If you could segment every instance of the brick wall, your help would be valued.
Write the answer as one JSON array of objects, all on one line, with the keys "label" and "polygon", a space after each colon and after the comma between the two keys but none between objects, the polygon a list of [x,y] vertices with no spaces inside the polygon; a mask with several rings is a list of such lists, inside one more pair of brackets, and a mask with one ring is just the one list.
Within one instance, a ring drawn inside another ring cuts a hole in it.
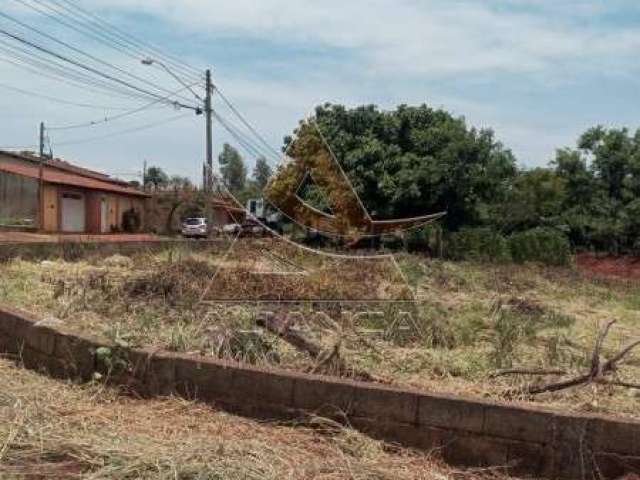
[{"label": "brick wall", "polygon": [[[95,339],[78,337],[37,325],[38,319],[26,313],[0,307],[0,351],[12,355],[28,368],[40,370],[54,376],[89,380],[95,372],[107,373],[112,382],[124,385],[144,396],[176,394],[210,403],[240,414],[263,418],[299,418],[310,413],[336,418],[374,437],[423,450],[438,450],[449,463],[464,466],[510,466],[512,474],[541,476],[554,479],[613,478],[640,471],[640,423],[603,416],[565,414],[540,409],[517,407],[458,397],[439,395],[324,377],[263,369],[224,361],[142,350],[119,350]],[[95,351],[101,347],[110,347],[111,355],[105,360],[103,350],[99,356]],[[107,364],[120,365],[116,371],[107,372]]]}]

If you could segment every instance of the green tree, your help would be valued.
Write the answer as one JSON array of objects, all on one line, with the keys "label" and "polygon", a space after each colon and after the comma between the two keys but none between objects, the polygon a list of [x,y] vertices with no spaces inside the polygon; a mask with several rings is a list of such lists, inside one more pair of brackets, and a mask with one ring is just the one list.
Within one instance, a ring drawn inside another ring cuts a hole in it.
[{"label": "green tree", "polygon": [[145,187],[152,186],[156,191],[167,186],[169,179],[168,175],[159,167],[153,166],[148,168],[144,181]]},{"label": "green tree", "polygon": [[545,168],[536,168],[531,170],[523,170],[514,178],[505,197],[504,201],[493,206],[491,210],[491,219],[489,223],[494,225],[506,235],[516,231],[522,231],[541,226],[561,226],[561,217],[566,195],[565,187],[566,179],[562,177],[553,169]]},{"label": "green tree", "polygon": [[[509,182],[517,173],[514,156],[495,139],[492,131],[469,128],[463,118],[456,118],[442,110],[434,110],[425,105],[413,107],[403,105],[392,111],[380,111],[376,106],[365,106],[349,109],[339,105],[326,104],[317,108],[313,120],[370,213],[378,219],[393,219],[416,216],[447,210],[448,214],[444,221],[449,228],[455,230],[462,226],[482,223],[486,218],[487,205],[502,201],[507,194]],[[290,151],[301,152],[299,145],[312,144],[311,137],[316,134],[308,128],[300,128],[284,141],[287,147],[292,141],[297,145]]]},{"label": "green tree", "polygon": [[225,143],[223,147],[223,150],[219,156],[219,162],[221,169],[222,178],[226,186],[231,192],[235,194],[242,191],[245,187],[247,178],[247,169],[240,154],[235,148],[230,145]]},{"label": "green tree", "polygon": [[181,191],[186,190],[193,189],[193,184],[189,178],[177,175],[172,175],[167,183],[167,187],[175,191]]},{"label": "green tree", "polygon": [[563,217],[575,245],[608,251],[612,253],[624,253],[636,248],[640,231],[638,219],[638,199],[640,199],[640,129],[633,136],[627,128],[617,129],[609,129],[599,126],[586,131],[580,138],[576,149],[563,149],[558,151],[554,164],[556,171],[565,181],[566,196],[563,208]]},{"label": "green tree", "polygon": [[258,189],[263,190],[267,185],[272,175],[272,170],[267,161],[265,157],[261,156],[256,160],[255,167],[253,171],[253,178],[255,182]]}]

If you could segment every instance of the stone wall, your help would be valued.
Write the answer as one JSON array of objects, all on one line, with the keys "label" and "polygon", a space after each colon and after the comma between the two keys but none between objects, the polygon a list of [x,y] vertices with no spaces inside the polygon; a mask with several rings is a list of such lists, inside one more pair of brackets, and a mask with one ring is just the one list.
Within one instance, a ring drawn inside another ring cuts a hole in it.
[{"label": "stone wall", "polygon": [[311,413],[341,420],[373,437],[424,450],[438,450],[449,463],[464,466],[509,466],[512,474],[541,476],[553,479],[588,479],[613,478],[640,471],[640,423],[604,416],[565,414],[541,409],[518,407],[464,398],[432,394],[364,383],[260,368],[212,359],[140,350],[120,350],[95,339],[77,337],[38,324],[38,319],[28,314],[0,306],[0,350],[31,368],[59,377],[89,380],[97,373],[144,396],[177,394],[209,403],[239,414],[269,419],[300,418]]}]

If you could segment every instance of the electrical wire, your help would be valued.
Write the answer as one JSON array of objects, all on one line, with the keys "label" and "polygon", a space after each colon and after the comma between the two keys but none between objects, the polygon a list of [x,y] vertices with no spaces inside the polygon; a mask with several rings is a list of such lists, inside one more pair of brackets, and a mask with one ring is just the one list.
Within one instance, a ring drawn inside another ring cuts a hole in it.
[{"label": "electrical wire", "polygon": [[[120,39],[134,48],[141,48],[153,53],[153,55],[157,56],[177,69],[184,71],[187,76],[192,76],[196,78],[202,78],[201,73],[202,69],[197,69],[175,56],[161,51],[160,49],[149,43],[141,40],[109,23],[96,14],[85,9],[70,0],[61,0],[86,18],[93,19],[92,24],[112,36]],[[59,0],[49,0],[49,2],[64,8],[61,4]],[[71,11],[68,7],[64,10]]]},{"label": "electrical wire", "polygon": [[181,114],[164,120],[147,124],[130,129],[124,130],[101,136],[67,141],[55,143],[58,146],[80,145],[93,142],[138,132],[146,130],[170,123],[171,123],[191,115],[189,114]]},{"label": "electrical wire", "polygon": [[253,140],[248,138],[237,128],[216,111],[213,111],[212,114],[214,117],[222,126],[248,153],[256,158],[263,157],[268,158],[261,146],[257,144]]},{"label": "electrical wire", "polygon": [[[94,68],[55,52],[47,48],[25,39],[18,35],[13,34],[3,29],[0,29],[0,33],[16,41],[26,45],[34,49],[47,54],[97,75],[106,79],[127,87],[131,89],[149,96],[153,98],[161,98],[157,94],[145,89],[132,84],[131,83],[113,76],[100,71]],[[179,104],[185,108],[196,109],[197,107],[179,103]]]},{"label": "electrical wire", "polygon": [[[105,81],[94,78],[85,73],[69,68],[46,57],[17,46],[11,45],[0,39],[0,49],[4,54],[23,64],[31,65],[41,72],[47,72],[52,73],[62,78],[69,79],[84,88],[84,86],[96,87],[104,91],[115,93],[121,97],[148,100],[149,96],[144,95],[110,84]],[[16,64],[14,62],[8,61],[10,63]]]},{"label": "electrical wire", "polygon": [[[34,32],[43,37],[48,39],[81,55],[103,65],[108,67],[137,81],[148,84],[158,90],[169,93],[169,90],[163,87],[148,81],[113,64],[101,59],[78,48],[51,35],[25,23],[14,17],[0,11],[0,16],[13,22],[19,25],[23,28]],[[183,97],[187,101],[190,99]]]},{"label": "electrical wire", "polygon": [[144,56],[127,45],[116,39],[107,35],[101,30],[90,24],[88,25],[77,18],[50,6],[40,0],[34,0],[39,6],[33,5],[23,0],[13,0],[32,10],[47,18],[52,20],[84,36],[92,39],[112,49],[128,56],[139,62]]},{"label": "electrical wire", "polygon": [[38,98],[65,105],[76,106],[74,107],[102,110],[122,110],[126,111],[130,110],[130,107],[112,106],[83,103],[71,101],[50,96],[27,90],[15,87],[11,85],[0,83],[0,87],[8,90],[23,94],[30,97]]},{"label": "electrical wire", "polygon": [[279,159],[281,157],[281,153],[280,153],[267,142],[264,138],[246,119],[238,110],[226,96],[222,93],[217,85],[214,91],[218,95],[229,108],[240,120],[258,140],[262,144]]},{"label": "electrical wire", "polygon": [[[120,52],[138,61],[140,60],[140,57],[136,54],[131,53],[128,49],[119,48],[113,45],[113,41],[109,39],[90,31],[83,30],[88,28],[82,24],[83,29],[73,23],[78,23],[73,19],[71,19],[72,24],[65,20],[66,16],[62,16],[63,20],[54,14],[48,12],[37,6],[28,3],[23,0],[13,0],[24,6],[55,22],[64,26],[84,36],[91,38]],[[56,13],[58,11],[46,5],[42,5],[46,8]]]},{"label": "electrical wire", "polygon": [[2,62],[13,65],[13,66],[36,75],[53,80],[57,82],[81,88],[85,91],[92,92],[105,96],[122,99],[129,99],[133,98],[129,94],[125,95],[120,93],[110,92],[97,88],[93,88],[86,85],[64,77],[63,76],[45,72],[36,68],[29,67],[23,59],[16,61],[0,56],[0,62]]},{"label": "electrical wire", "polygon": [[57,131],[91,127],[113,121],[145,111],[162,101],[169,98],[179,92],[184,91],[187,87],[180,89],[166,97],[156,100],[150,103],[134,109],[132,109],[120,114],[98,120],[63,126],[59,126],[47,127],[48,130],[53,131]]}]

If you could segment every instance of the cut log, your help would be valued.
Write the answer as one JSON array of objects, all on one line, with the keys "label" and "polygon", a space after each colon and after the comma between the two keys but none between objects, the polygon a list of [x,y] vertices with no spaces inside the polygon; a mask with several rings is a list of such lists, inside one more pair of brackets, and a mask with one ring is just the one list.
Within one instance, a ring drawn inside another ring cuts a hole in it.
[{"label": "cut log", "polygon": [[319,365],[324,366],[330,363],[341,375],[365,381],[389,383],[377,378],[367,372],[355,369],[348,366],[335,350],[328,353],[322,347],[291,328],[291,323],[275,314],[263,314],[257,320],[257,325],[266,329],[266,330],[282,339],[298,350],[307,354],[314,360],[320,362]]}]

